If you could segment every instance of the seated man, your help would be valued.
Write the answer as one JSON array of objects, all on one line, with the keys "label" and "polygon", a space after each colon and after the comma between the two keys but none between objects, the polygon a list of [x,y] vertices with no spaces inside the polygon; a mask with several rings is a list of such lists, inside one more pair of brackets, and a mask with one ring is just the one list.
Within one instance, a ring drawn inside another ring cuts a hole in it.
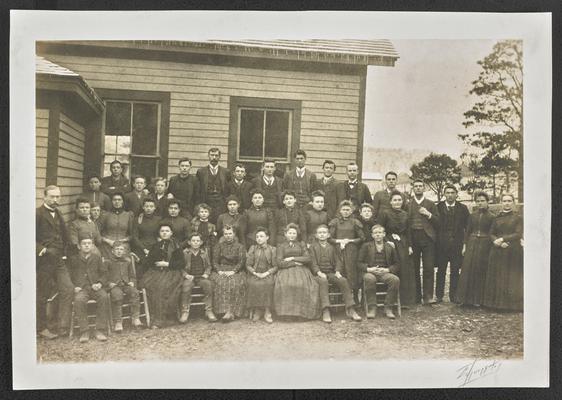
[{"label": "seated man", "polygon": [[106,341],[107,337],[100,331],[107,328],[109,312],[109,297],[107,293],[103,288],[106,284],[107,276],[107,271],[101,257],[97,254],[92,253],[93,245],[93,240],[89,237],[80,237],[80,249],[78,253],[70,257],[68,261],[70,275],[72,283],[74,286],[74,307],[80,328],[80,343],[88,342],[89,338],[89,329],[87,311],[87,306],[88,300],[92,299],[96,300],[97,305],[96,314],[96,329],[94,333],[95,338],[100,341]]},{"label": "seated man", "polygon": [[322,320],[327,323],[332,322],[329,308],[330,304],[329,297],[329,284],[334,283],[338,286],[343,295],[346,308],[346,313],[353,321],[361,321],[361,318],[354,309],[355,304],[352,291],[346,278],[342,276],[342,262],[333,245],[328,242],[329,234],[329,230],[327,226],[323,224],[317,227],[316,232],[316,240],[310,246],[309,250],[311,258],[311,266],[312,272],[319,284],[321,307],[323,310]]},{"label": "seated man", "polygon": [[126,247],[123,242],[115,241],[112,248],[112,255],[110,259],[106,261],[108,272],[108,287],[111,297],[112,315],[114,323],[114,330],[119,333],[123,331],[122,320],[122,309],[123,301],[125,297],[130,301],[131,317],[133,327],[137,328],[142,325],[139,319],[140,308],[139,295],[136,283],[136,278],[131,259],[129,257],[125,257]]},{"label": "seated man", "polygon": [[182,287],[181,300],[181,315],[179,321],[181,323],[186,323],[189,316],[191,301],[191,294],[193,289],[196,285],[200,286],[204,294],[203,301],[205,305],[205,312],[207,319],[211,322],[216,322],[217,319],[213,312],[212,307],[213,285],[209,278],[211,271],[211,265],[208,253],[204,248],[201,248],[203,241],[200,233],[195,232],[190,235],[188,241],[189,247],[183,250],[186,264],[183,275],[184,279]]},{"label": "seated man", "polygon": [[374,240],[363,244],[359,252],[358,263],[359,270],[364,274],[363,277],[365,285],[365,300],[367,303],[367,318],[374,318],[376,311],[376,283],[379,281],[385,283],[388,287],[385,302],[385,313],[388,318],[394,319],[395,315],[392,311],[392,305],[396,303],[399,289],[400,281],[397,275],[399,271],[399,262],[394,248],[383,240],[386,234],[383,226],[377,224],[372,227],[371,234]]}]

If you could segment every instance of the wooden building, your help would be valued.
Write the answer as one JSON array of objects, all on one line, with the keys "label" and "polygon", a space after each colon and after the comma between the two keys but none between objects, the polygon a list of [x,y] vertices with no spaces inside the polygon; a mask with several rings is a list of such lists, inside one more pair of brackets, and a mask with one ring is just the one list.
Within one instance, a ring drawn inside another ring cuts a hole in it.
[{"label": "wooden building", "polygon": [[[82,174],[74,173],[73,179],[82,179],[92,173],[108,174],[110,162],[116,158],[124,162],[128,175],[169,176],[177,173],[177,162],[182,156],[192,159],[194,169],[206,165],[208,148],[217,146],[222,152],[222,164],[231,167],[236,161],[245,163],[250,173],[255,174],[264,158],[275,158],[281,167],[290,164],[295,150],[304,149],[308,155],[308,164],[312,170],[320,171],[324,159],[333,159],[338,167],[336,175],[342,179],[345,164],[355,160],[362,167],[363,134],[367,65],[393,66],[399,57],[388,40],[327,40],[219,41],[201,42],[159,41],[90,41],[38,42],[37,54],[62,69],[72,72],[75,80],[81,82],[95,102],[97,123],[83,121],[74,137],[84,136],[85,162]],[[45,142],[45,107],[38,104],[38,145]],[[44,77],[38,72],[38,82]],[[49,138],[49,145],[57,144]],[[49,153],[47,163],[52,161]]]}]

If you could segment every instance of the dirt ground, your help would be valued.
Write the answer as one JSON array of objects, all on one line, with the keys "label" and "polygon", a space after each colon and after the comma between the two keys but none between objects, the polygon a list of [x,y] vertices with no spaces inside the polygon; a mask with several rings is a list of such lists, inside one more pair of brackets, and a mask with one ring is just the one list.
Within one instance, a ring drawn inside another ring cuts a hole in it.
[{"label": "dirt ground", "polygon": [[402,318],[390,320],[378,314],[376,319],[354,322],[345,318],[343,311],[334,315],[334,323],[328,324],[318,321],[276,321],[270,325],[262,321],[254,323],[247,319],[238,320],[228,324],[206,322],[199,313],[193,313],[188,324],[156,330],[144,329],[133,331],[127,328],[123,334],[111,334],[107,343],[93,341],[81,345],[76,338],[60,338],[52,341],[38,340],[38,361],[43,362],[75,362],[161,360],[262,360],[326,359],[347,360],[485,358],[502,359],[523,357],[523,313],[497,313],[481,309],[459,307],[448,302],[430,307],[417,306],[403,311]]}]

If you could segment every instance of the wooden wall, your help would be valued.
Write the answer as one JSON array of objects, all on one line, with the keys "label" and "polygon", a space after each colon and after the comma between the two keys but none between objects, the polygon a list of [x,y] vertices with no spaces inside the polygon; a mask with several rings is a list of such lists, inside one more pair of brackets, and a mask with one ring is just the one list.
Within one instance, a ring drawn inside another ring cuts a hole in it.
[{"label": "wooden wall", "polygon": [[359,125],[360,89],[360,76],[255,69],[247,68],[189,64],[159,61],[85,57],[54,54],[46,54],[49,60],[79,73],[94,88],[171,92],[171,98],[168,171],[170,176],[177,173],[177,160],[185,156],[192,158],[195,169],[207,164],[207,149],[212,146],[220,147],[225,163],[228,156],[229,114],[229,96],[239,96],[302,100],[302,111],[300,145],[308,154],[308,163],[312,170],[319,172],[324,159],[329,158],[335,161],[338,167],[337,176],[342,179],[346,163],[357,160],[357,146]]},{"label": "wooden wall", "polygon": [[59,141],[57,173],[57,184],[61,190],[62,196],[59,208],[66,220],[73,218],[74,212],[74,201],[83,190],[84,151],[85,129],[62,112],[60,113],[59,136]]},{"label": "wooden wall", "polygon": [[36,109],[36,207],[39,207],[43,202],[43,192],[46,185],[47,167],[48,136],[49,120],[49,109]]}]

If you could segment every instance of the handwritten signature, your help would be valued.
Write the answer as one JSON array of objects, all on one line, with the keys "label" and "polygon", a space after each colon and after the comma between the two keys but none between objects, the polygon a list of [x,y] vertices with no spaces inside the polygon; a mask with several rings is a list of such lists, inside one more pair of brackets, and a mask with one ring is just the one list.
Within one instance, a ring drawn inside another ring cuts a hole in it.
[{"label": "handwritten signature", "polygon": [[470,363],[465,365],[458,369],[457,381],[462,383],[458,387],[463,387],[471,383],[483,378],[487,376],[493,375],[498,373],[502,364],[500,361],[494,360],[480,360],[476,359]]}]

